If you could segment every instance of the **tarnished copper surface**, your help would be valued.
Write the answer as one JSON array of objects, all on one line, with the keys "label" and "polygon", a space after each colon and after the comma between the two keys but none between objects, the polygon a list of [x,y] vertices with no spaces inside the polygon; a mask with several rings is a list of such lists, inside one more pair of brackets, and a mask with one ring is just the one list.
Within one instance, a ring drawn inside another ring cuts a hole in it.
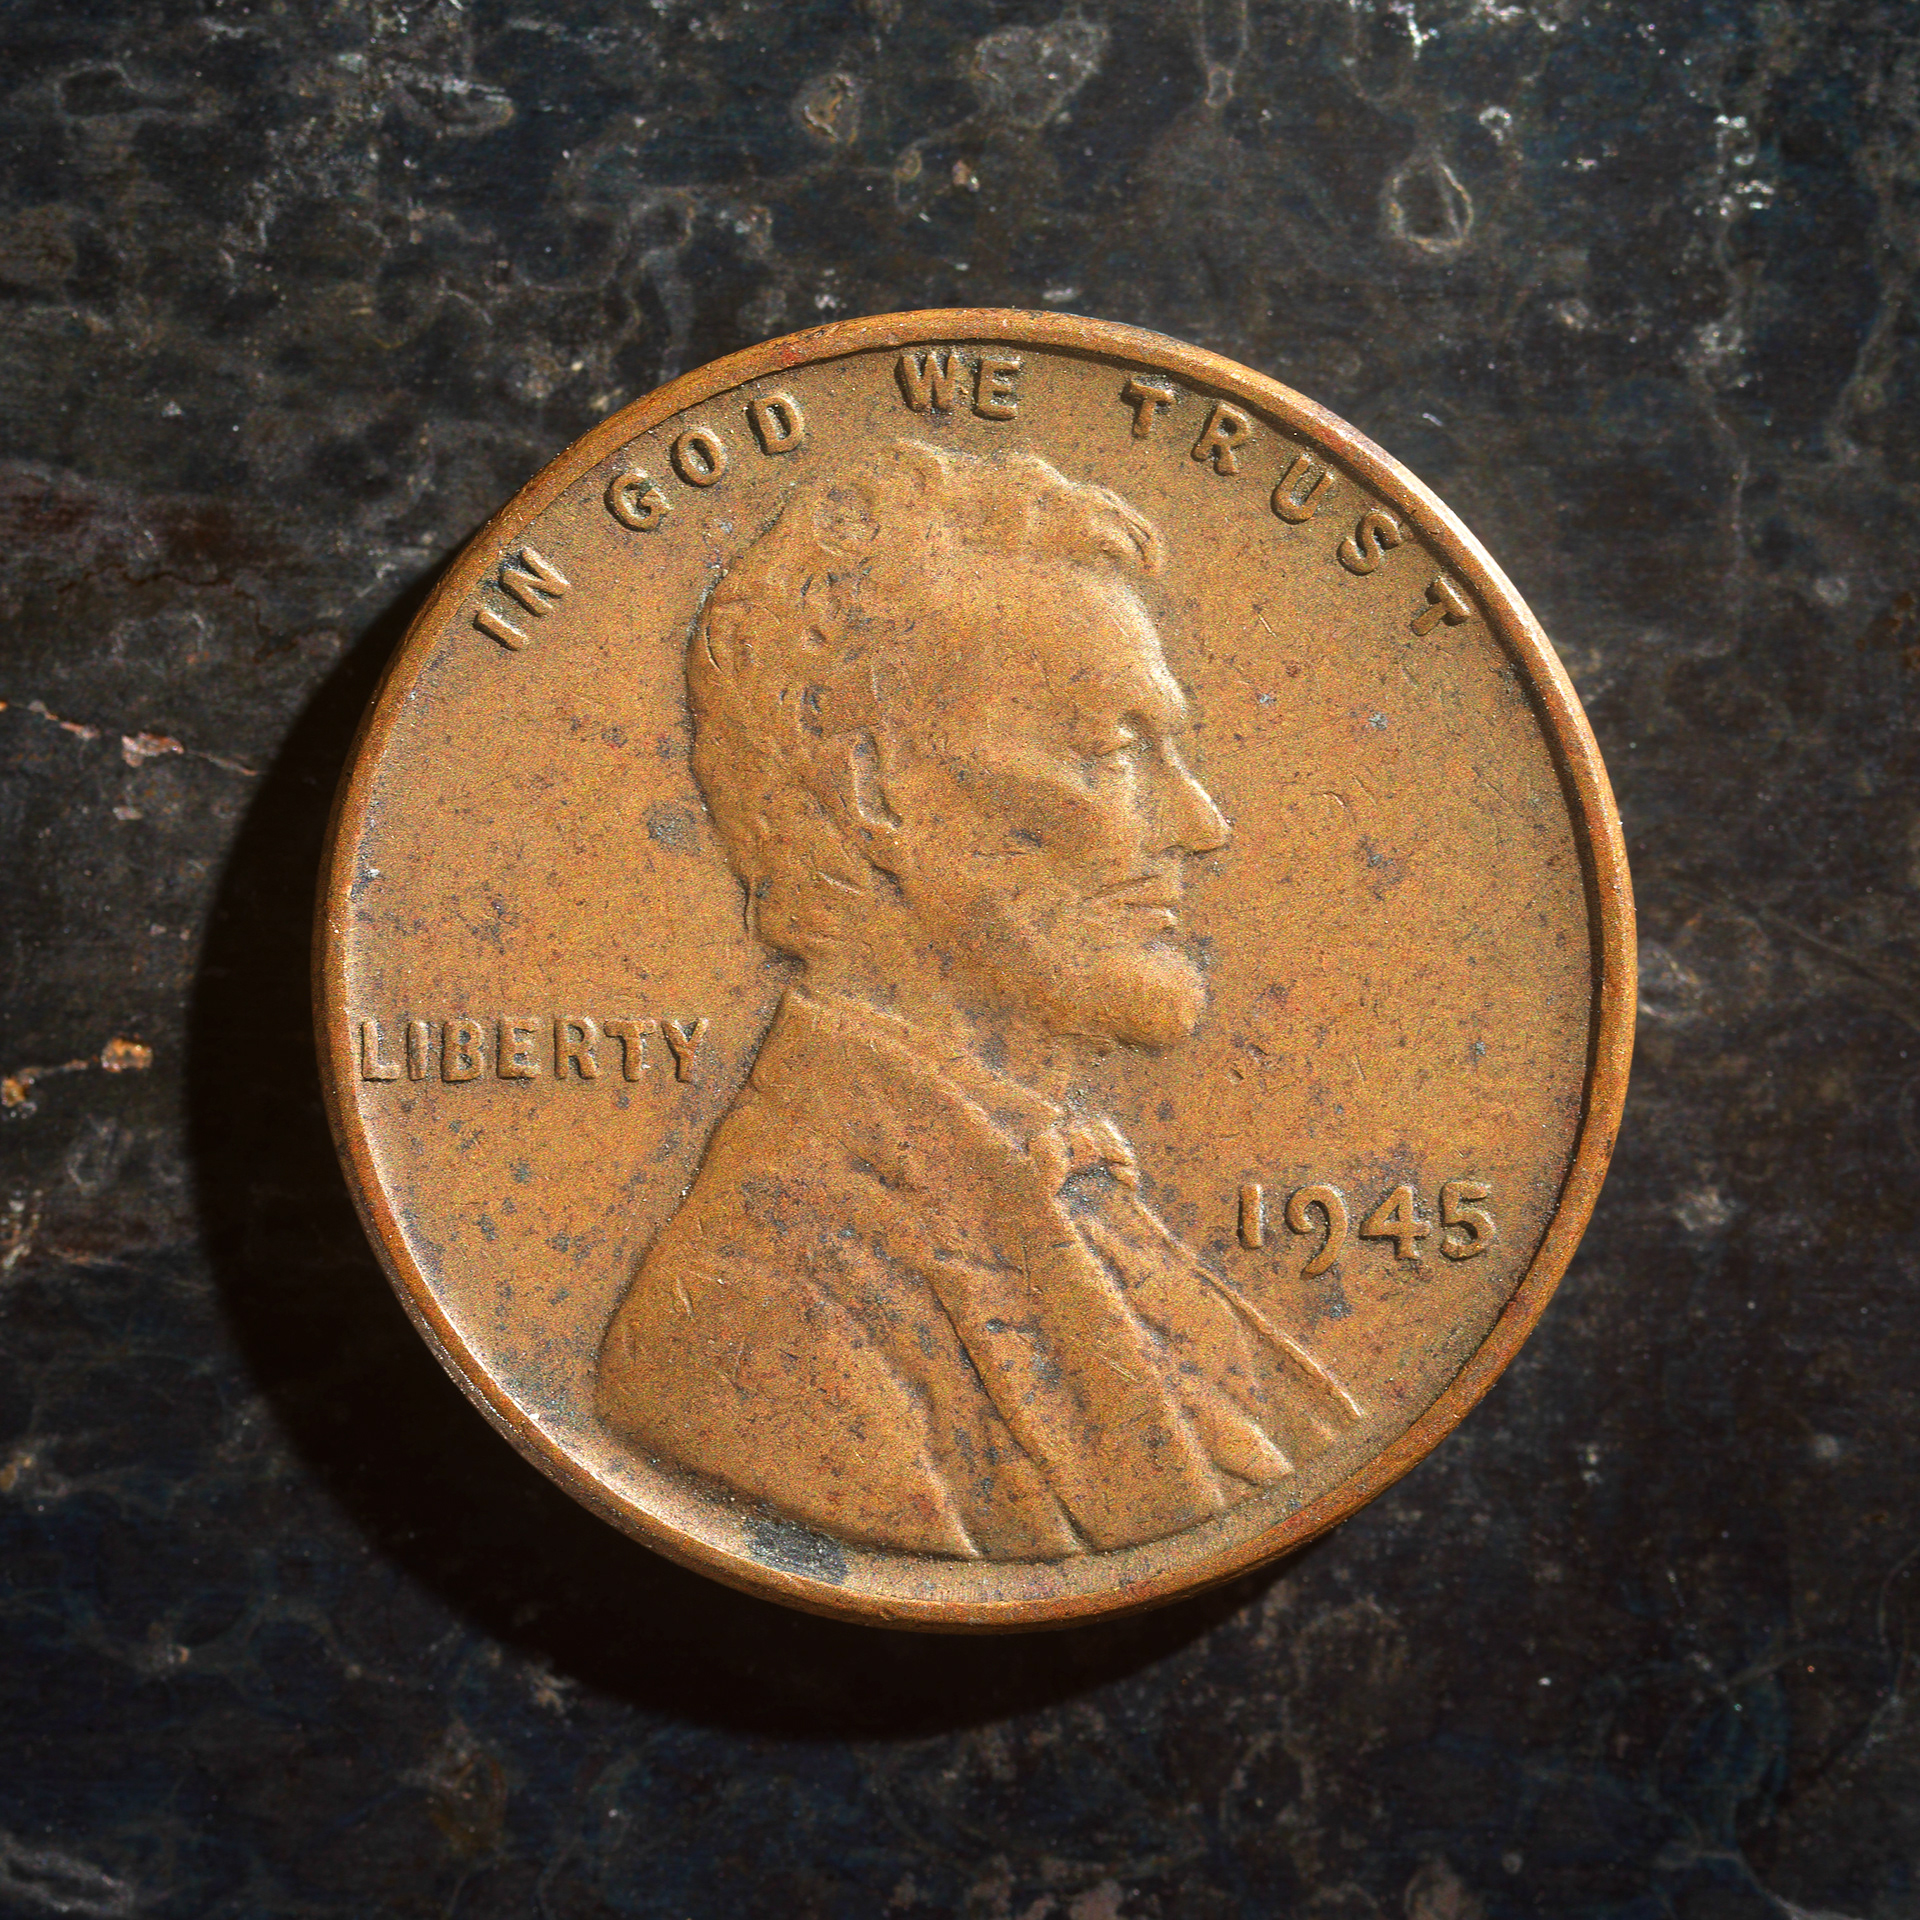
[{"label": "tarnished copper surface", "polygon": [[846,322],[735,355],[625,409],[560,457],[474,540],[415,623],[370,716],[339,803],[316,956],[323,1062],[335,1127],[361,1208],[403,1299],[456,1378],[526,1454],[616,1525],[716,1576],[810,1609],[932,1628],[1033,1626],[1167,1599],[1297,1546],[1382,1489],[1458,1422],[1519,1347],[1568,1261],[1602,1180],[1625,1090],[1633,998],[1632,900],[1606,775],[1565,674],[1514,591],[1439,500],[1349,426],[1246,368],[1154,335],[1064,316],[961,310]]}]

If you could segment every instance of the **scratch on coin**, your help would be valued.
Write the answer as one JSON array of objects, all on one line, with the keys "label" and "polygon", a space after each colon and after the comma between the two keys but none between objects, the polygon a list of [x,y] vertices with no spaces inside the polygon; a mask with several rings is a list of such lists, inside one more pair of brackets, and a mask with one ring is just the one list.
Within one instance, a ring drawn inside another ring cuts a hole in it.
[{"label": "scratch on coin", "polygon": [[1510,798],[1487,774],[1483,767],[1476,765],[1474,769],[1475,777],[1492,792],[1497,799],[1511,811],[1517,814],[1520,810]]}]

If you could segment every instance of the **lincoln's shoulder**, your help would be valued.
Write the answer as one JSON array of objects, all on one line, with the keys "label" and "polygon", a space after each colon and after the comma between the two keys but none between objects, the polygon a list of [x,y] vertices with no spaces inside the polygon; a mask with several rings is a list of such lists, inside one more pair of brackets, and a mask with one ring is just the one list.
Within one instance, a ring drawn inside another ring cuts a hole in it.
[{"label": "lincoln's shoulder", "polygon": [[[649,1451],[851,1539],[874,1539],[944,1553],[968,1551],[930,1460],[923,1412],[868,1311],[876,1287],[924,1287],[916,1274],[887,1267],[874,1250],[885,1241],[878,1181],[849,1160],[841,1143],[747,1090],[716,1132],[688,1198],[652,1246],[608,1326],[599,1357],[597,1408],[611,1427]],[[855,1459],[867,1462],[858,1476],[846,1477]]]},{"label": "lincoln's shoulder", "polygon": [[[927,1319],[939,1290],[938,1277],[957,1258],[997,1269],[1012,1257],[1001,1243],[1041,1203],[1025,1158],[967,1094],[877,1020],[795,993],[782,1005],[746,1084],[712,1133],[694,1182],[642,1262],[608,1329],[601,1360],[602,1385],[631,1409],[689,1390],[703,1395],[743,1351],[847,1356],[870,1345],[890,1353],[895,1328]],[[1027,1221],[1026,1241],[1044,1241],[1060,1227],[1057,1220]]]},{"label": "lincoln's shoulder", "polygon": [[720,1348],[747,1339],[781,1342],[837,1338],[834,1301],[861,1290],[879,1248],[899,1241],[900,1201],[862,1151],[813,1106],[784,1102],[750,1080],[716,1127],[686,1197],[646,1252],[608,1330],[601,1368],[645,1367],[647,1353],[671,1367],[675,1353]]},{"label": "lincoln's shoulder", "polygon": [[652,1258],[764,1262],[771,1252],[786,1266],[843,1241],[850,1226],[862,1238],[880,1230],[895,1206],[889,1192],[889,1167],[874,1165],[877,1146],[834,1122],[830,1109],[778,1101],[750,1082],[716,1127],[681,1207],[661,1230]]}]

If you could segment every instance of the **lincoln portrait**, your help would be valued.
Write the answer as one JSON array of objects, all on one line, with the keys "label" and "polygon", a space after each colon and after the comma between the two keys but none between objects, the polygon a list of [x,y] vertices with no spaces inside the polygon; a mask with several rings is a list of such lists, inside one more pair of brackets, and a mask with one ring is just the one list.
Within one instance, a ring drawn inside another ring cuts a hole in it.
[{"label": "lincoln portrait", "polygon": [[599,1415],[635,1450],[743,1502],[853,1544],[947,1558],[1050,1561],[1147,1542],[1205,1521],[1298,1474],[1358,1420],[1358,1409],[1326,1367],[1160,1219],[1128,1139],[1085,1093],[1089,1064],[1113,1050],[1175,1048],[1205,1015],[1207,983],[1181,918],[1187,868],[1229,848],[1230,825],[1189,762],[1189,710],[1143,593],[1164,563],[1161,532],[1122,498],[1020,452],[990,459],[905,441],[856,481],[802,484],[722,575],[695,620],[686,657],[694,771],[759,939],[796,966],[744,1086],[713,1132],[688,1195],[645,1256],[605,1335],[599,1366]]}]

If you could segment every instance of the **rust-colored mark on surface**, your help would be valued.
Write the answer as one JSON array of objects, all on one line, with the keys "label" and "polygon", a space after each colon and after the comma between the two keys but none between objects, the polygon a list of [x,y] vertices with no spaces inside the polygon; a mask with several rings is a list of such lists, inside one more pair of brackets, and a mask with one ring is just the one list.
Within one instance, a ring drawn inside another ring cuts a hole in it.
[{"label": "rust-colored mark on surface", "polygon": [[94,1064],[91,1059],[79,1058],[56,1064],[23,1066],[10,1074],[0,1078],[0,1107],[26,1116],[37,1110],[37,1104],[31,1097],[35,1084],[47,1079],[85,1070]]},{"label": "rust-colored mark on surface", "polygon": [[89,742],[99,737],[99,728],[90,725],[65,719],[54,713],[42,701],[35,699],[27,703],[27,711],[52,724],[78,739]]},{"label": "rust-colored mark on surface", "polygon": [[1904,666],[1920,669],[1920,594],[1911,589],[1904,589],[1894,595],[1886,607],[1862,633],[1857,644],[1859,651],[1900,649]]},{"label": "rust-colored mark on surface", "polygon": [[[128,767],[137,769],[155,758],[183,755],[246,777],[256,777],[255,769],[232,757],[189,747],[170,735],[145,731],[121,735],[121,756]],[[43,701],[37,699],[27,702],[25,710],[79,740],[90,743],[102,737],[102,727],[65,718],[52,711]],[[117,818],[139,818],[138,812],[116,809]],[[7,711],[7,703],[0,700],[0,711]]]},{"label": "rust-colored mark on surface", "polygon": [[23,1066],[0,1078],[0,1108],[24,1119],[38,1110],[32,1089],[46,1079],[87,1071],[97,1065],[108,1072],[145,1071],[151,1068],[153,1057],[151,1048],[137,1041],[116,1037],[110,1040],[96,1057],[79,1057],[53,1064]]},{"label": "rust-colored mark on surface", "polygon": [[184,753],[181,741],[171,736],[146,732],[133,735],[122,735],[121,752],[126,765],[137,768],[152,759]]}]

